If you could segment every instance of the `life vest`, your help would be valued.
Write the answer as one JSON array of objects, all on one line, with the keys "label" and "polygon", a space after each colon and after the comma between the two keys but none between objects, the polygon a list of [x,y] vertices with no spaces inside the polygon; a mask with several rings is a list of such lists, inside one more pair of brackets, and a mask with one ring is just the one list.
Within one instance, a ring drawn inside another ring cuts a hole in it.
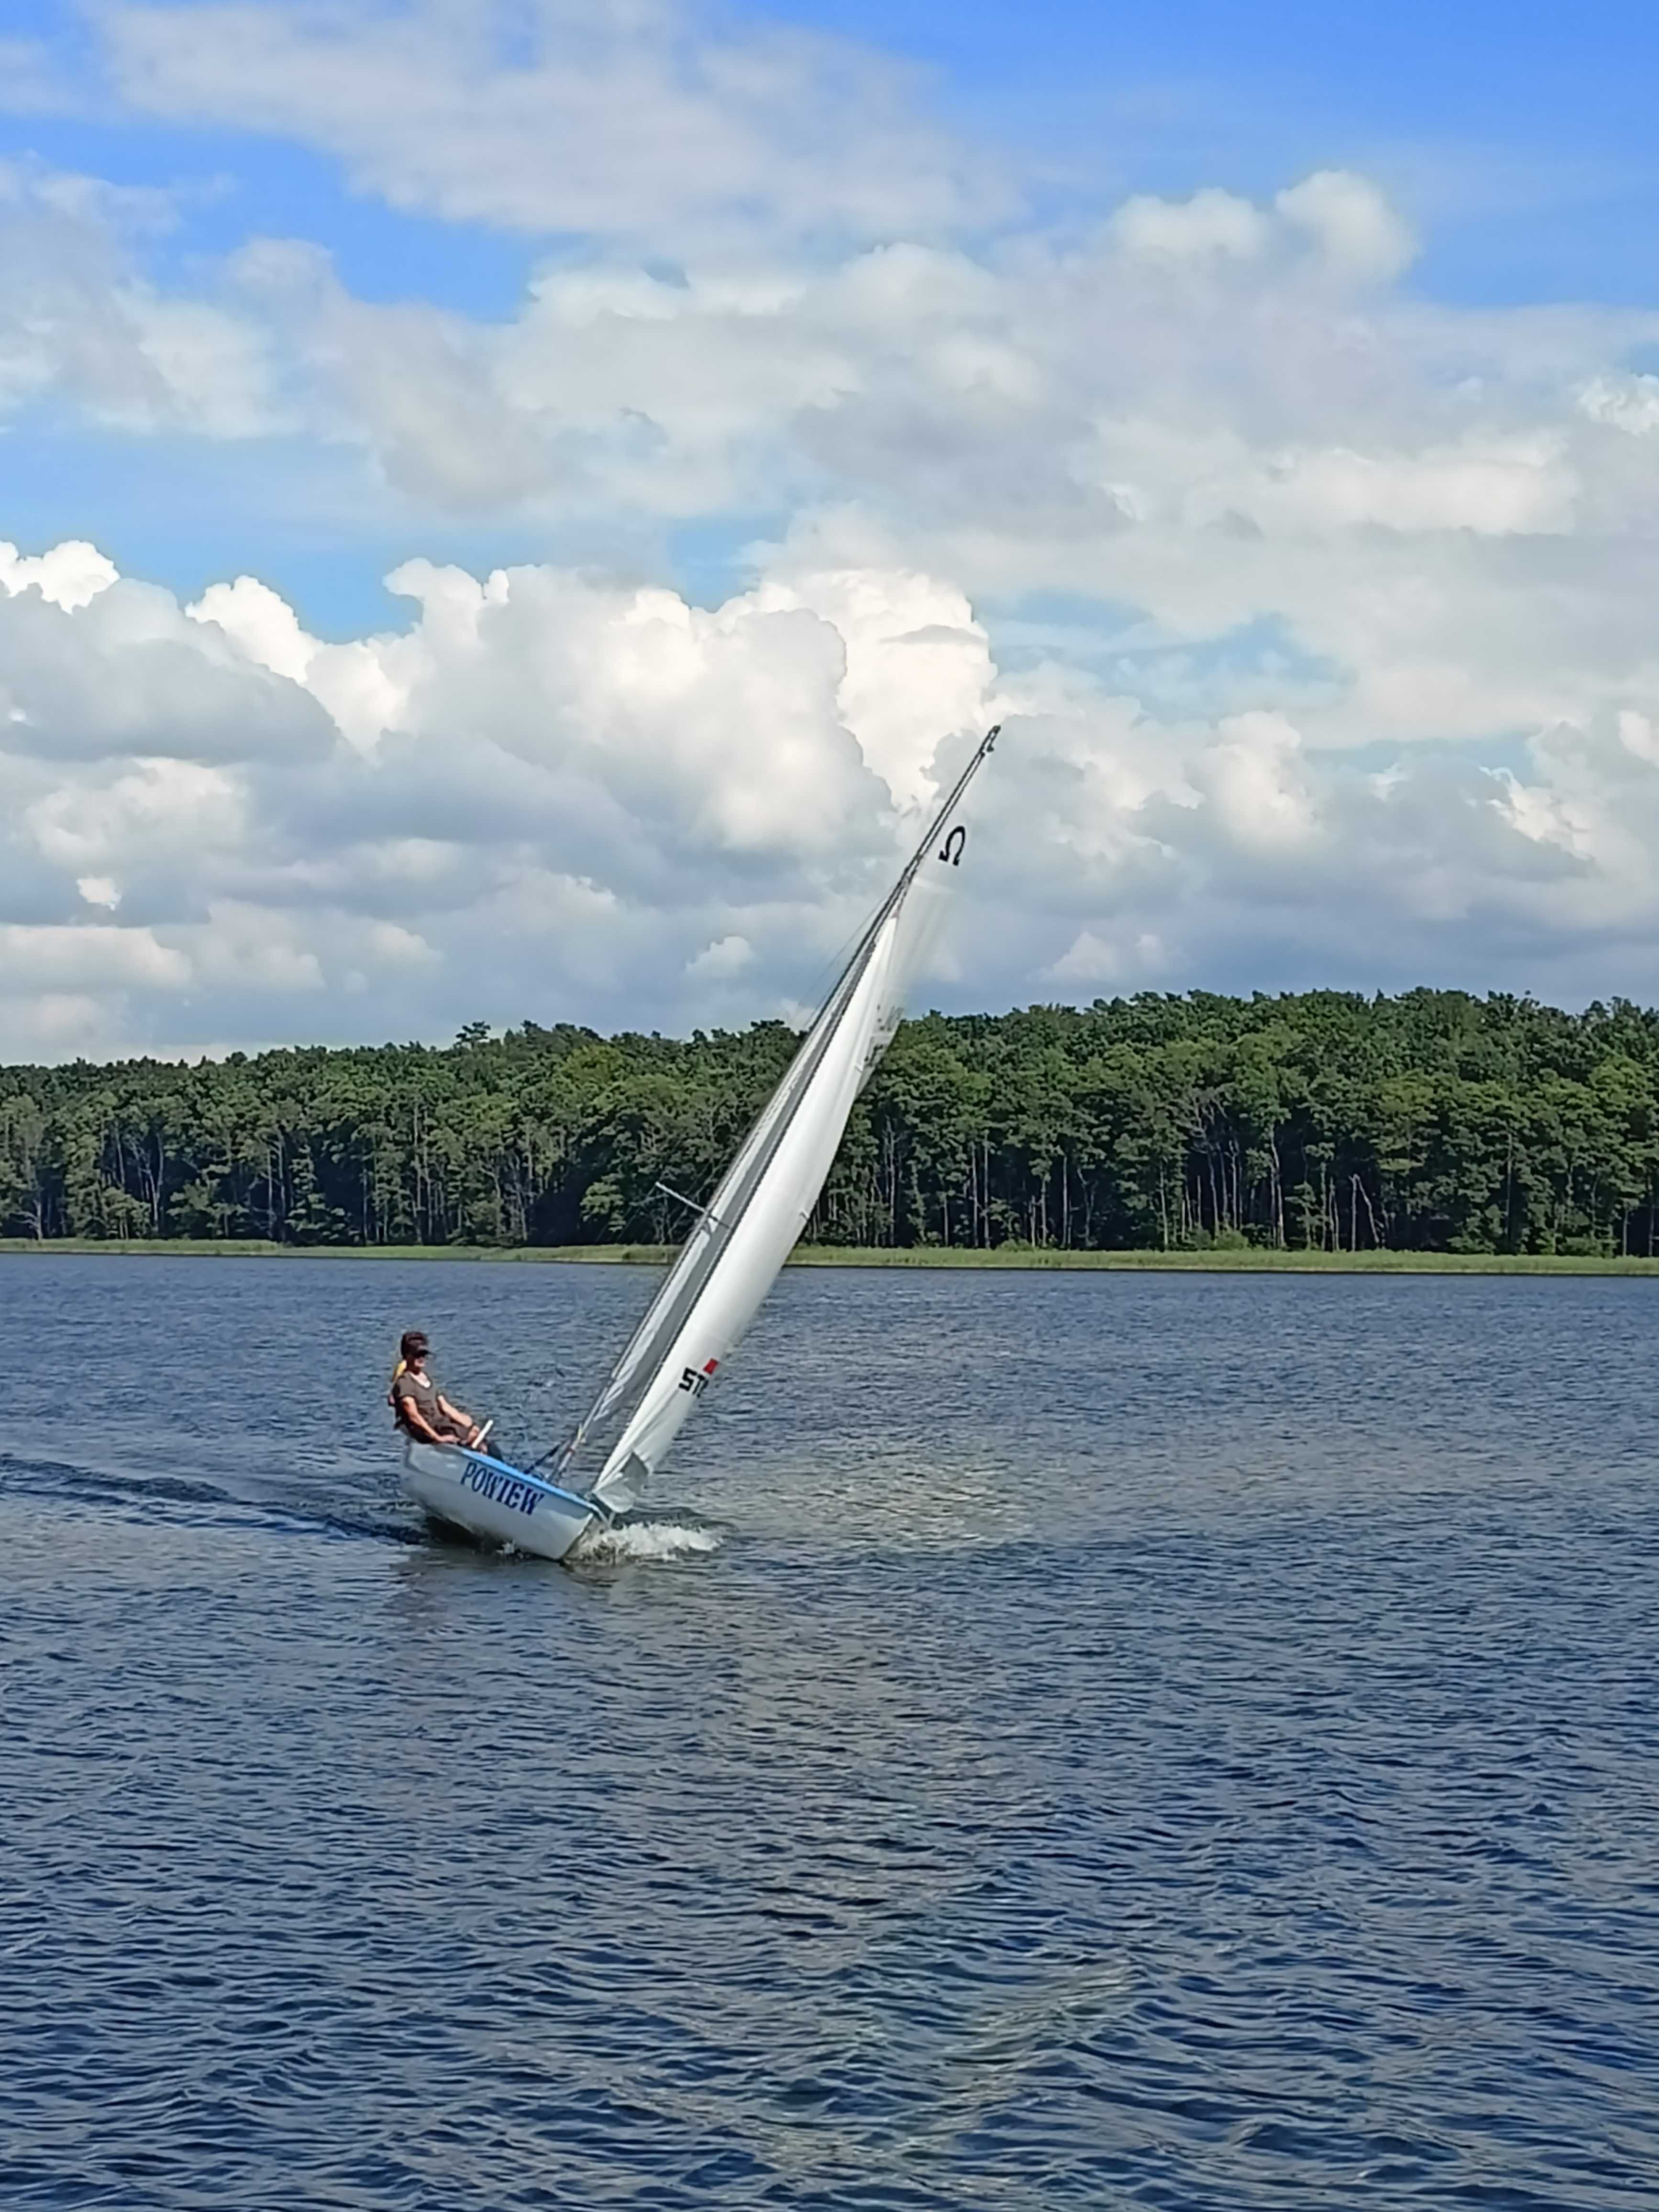
[{"label": "life vest", "polygon": [[397,1382],[407,1370],[408,1363],[401,1358],[395,1366],[386,1401],[394,1414],[394,1425],[403,1427],[400,1409],[400,1402],[396,1388]]}]

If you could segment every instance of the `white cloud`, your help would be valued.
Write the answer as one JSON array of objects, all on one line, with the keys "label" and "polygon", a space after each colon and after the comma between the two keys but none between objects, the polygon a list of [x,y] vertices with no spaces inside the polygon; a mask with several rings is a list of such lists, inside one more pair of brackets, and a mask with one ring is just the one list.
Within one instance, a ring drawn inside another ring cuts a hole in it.
[{"label": "white cloud", "polygon": [[1303,769],[1301,735],[1282,714],[1258,710],[1223,719],[1194,779],[1209,798],[1224,830],[1243,852],[1285,853],[1305,845],[1316,834],[1316,814]]},{"label": "white cloud", "polygon": [[117,579],[118,574],[113,563],[94,546],[82,541],[65,541],[40,556],[21,556],[14,544],[0,541],[0,586],[10,597],[33,587],[48,602],[70,613],[88,603]]},{"label": "white cloud", "polygon": [[41,404],[80,410],[100,428],[146,433],[172,431],[228,440],[258,434],[277,426],[264,335],[252,319],[207,298],[168,296],[143,274],[144,252],[171,218],[166,194],[49,171],[39,164],[0,162],[0,260],[7,276],[0,293],[0,413]]},{"label": "white cloud", "polygon": [[1377,187],[1365,178],[1340,171],[1321,171],[1278,194],[1274,205],[1284,219],[1306,231],[1317,245],[1328,265],[1338,276],[1363,284],[1384,283],[1400,274],[1415,258],[1418,245],[1410,229]]},{"label": "white cloud", "polygon": [[[332,724],[314,699],[298,686],[252,666],[212,628],[189,621],[169,592],[125,578],[85,593],[90,566],[84,548],[70,547],[44,556],[40,577],[0,598],[0,706],[12,751],[39,746],[48,754],[94,759],[145,755],[207,761],[258,753],[290,760],[325,749],[333,738]],[[41,581],[51,582],[58,597],[47,598]]]},{"label": "white cloud", "polygon": [[244,574],[230,583],[212,584],[185,612],[198,622],[216,623],[253,662],[297,684],[303,684],[319,650],[318,641],[304,632],[295,612],[276,592],[254,577]]},{"label": "white cloud", "polygon": [[755,949],[747,938],[737,933],[730,933],[706,945],[686,966],[686,975],[697,981],[725,981],[738,977],[755,963]]},{"label": "white cloud", "polygon": [[1189,261],[1215,257],[1249,261],[1265,252],[1273,235],[1269,221],[1252,203],[1231,192],[1212,187],[1201,190],[1184,202],[1172,202],[1144,194],[1127,200],[1114,217],[1113,232],[1118,245],[1131,256],[1151,260]]},{"label": "white cloud", "polygon": [[[1422,975],[1540,988],[1640,988],[1659,922],[1650,855],[1659,830],[1659,663],[1568,680],[1577,709],[1534,726],[1508,761],[1397,744],[1386,768],[1311,739],[1306,717],[1250,704],[1208,714],[1145,705],[1062,662],[999,672],[985,629],[956,587],[916,570],[812,570],[790,562],[714,609],[541,565],[474,576],[417,562],[395,575],[413,611],[402,630],[319,647],[258,579],[210,587],[192,619],[164,592],[122,577],[69,610],[18,592],[64,623],[87,680],[0,736],[0,984],[15,1054],[371,1034],[446,1036],[470,1018],[678,1024],[805,1003],[915,833],[915,811],[994,714],[1008,732],[986,777],[951,958],[929,988],[967,1003],[1207,981],[1249,985],[1271,957],[1284,981],[1409,981]],[[113,633],[185,641],[215,684],[168,752],[141,717],[143,751],[86,746],[89,695],[126,689],[126,663],[107,648]],[[368,739],[335,723],[317,690],[324,653],[357,653],[394,710]],[[272,750],[258,713],[271,684],[291,690],[331,733],[327,743]],[[42,577],[90,572],[85,552],[43,560]]]},{"label": "white cloud", "polygon": [[[209,898],[204,920],[174,927],[174,940],[185,950],[197,988],[282,1000],[322,991],[326,981],[321,940],[330,943],[337,963],[352,949],[354,939],[362,935],[373,942],[381,925],[363,925],[355,917],[337,917],[326,912],[303,916],[235,899]],[[397,950],[392,959],[400,965],[407,956]]]},{"label": "white cloud", "polygon": [[70,988],[176,990],[190,984],[191,963],[180,951],[162,944],[152,929],[90,923],[66,926],[0,923],[0,968],[8,994]]},{"label": "white cloud", "polygon": [[[1212,186],[1177,202],[1138,195],[1101,222],[986,234],[960,150],[924,126],[902,76],[846,47],[664,5],[373,9],[117,3],[101,11],[117,87],[143,113],[273,132],[337,155],[356,185],[404,208],[560,236],[516,310],[489,321],[422,301],[359,298],[315,243],[253,239],[221,265],[160,251],[168,203],[36,171],[0,171],[0,410],[253,444],[279,427],[302,441],[313,478],[291,494],[412,550],[489,540],[581,549],[477,575],[438,556],[405,559],[387,580],[406,611],[375,635],[325,639],[258,574],[258,544],[186,607],[82,544],[0,555],[0,916],[15,953],[11,1040],[443,1033],[473,1015],[670,1022],[803,1002],[970,732],[1005,719],[956,956],[959,1002],[1146,982],[1443,979],[1647,994],[1659,909],[1647,857],[1658,828],[1658,380],[1635,369],[1659,322],[1636,310],[1458,311],[1411,294],[1412,230],[1368,179],[1326,169],[1255,200]],[[673,531],[689,521],[720,546],[769,532],[716,605],[666,584]]]},{"label": "white cloud", "polygon": [[15,1063],[61,1060],[75,1057],[94,1057],[105,1048],[112,1034],[110,1021],[111,998],[81,993],[8,988],[0,973],[0,1021],[4,1022],[8,1060]]},{"label": "white cloud", "polygon": [[440,963],[441,956],[420,933],[393,922],[379,921],[369,924],[366,940],[374,960],[389,968],[425,969]]},{"label": "white cloud", "polygon": [[[514,1017],[574,990],[592,1014],[645,985],[670,1010],[680,974],[732,986],[780,939],[811,969],[846,929],[903,834],[881,764],[912,799],[932,787],[915,764],[945,740],[990,672],[984,640],[961,598],[915,575],[780,579],[705,611],[665,590],[622,587],[540,567],[472,576],[416,561],[390,579],[416,611],[403,631],[327,647],[307,636],[281,598],[254,577],[210,587],[187,612],[157,588],[120,577],[73,610],[47,605],[37,587],[3,603],[60,624],[29,665],[14,654],[8,680],[29,703],[27,719],[0,732],[0,788],[9,865],[0,865],[0,914],[12,929],[10,969],[45,990],[65,981],[44,958],[79,960],[70,981],[106,984],[108,1034],[135,1024],[149,1042],[165,1019],[133,997],[139,986],[174,985],[174,1036],[313,1031],[319,998],[371,992],[399,1009],[393,1027],[442,1035],[486,992]],[[354,660],[382,710],[368,730],[329,702],[342,657]],[[145,651],[164,644],[168,714],[140,709]],[[87,557],[47,555],[29,573],[68,577]],[[69,918],[119,904],[116,930]],[[902,681],[890,699],[872,680],[887,659]],[[159,948],[162,966],[134,964],[133,947]],[[847,694],[850,647],[864,676]],[[826,608],[847,607],[845,635]]]},{"label": "white cloud", "polygon": [[1232,192],[1211,185],[1179,202],[1139,194],[1126,201],[1111,221],[1110,234],[1117,248],[1133,259],[1171,266],[1256,263],[1275,253],[1281,258],[1310,247],[1320,272],[1349,286],[1380,286],[1401,274],[1416,256],[1417,243],[1409,228],[1371,180],[1351,173],[1325,169],[1278,193],[1269,211]]},{"label": "white cloud", "polygon": [[1185,515],[1196,526],[1213,526],[1233,515],[1275,533],[1319,535],[1371,526],[1412,533],[1458,529],[1495,536],[1559,532],[1570,528],[1577,483],[1557,437],[1534,434],[1522,437],[1469,436],[1455,445],[1422,447],[1416,452],[1362,452],[1342,447],[1300,451],[1291,448],[1239,458],[1242,465],[1193,486],[1187,498]]},{"label": "white cloud", "polygon": [[1659,379],[1650,374],[1632,375],[1601,375],[1590,379],[1577,395],[1580,410],[1589,419],[1638,438],[1659,434]]},{"label": "white cloud", "polygon": [[752,231],[757,221],[869,236],[946,222],[984,201],[985,155],[969,155],[917,114],[911,73],[873,51],[812,31],[730,16],[674,0],[478,0],[464,9],[426,0],[392,11],[262,5],[242,0],[196,5],[111,3],[98,10],[111,80],[128,107],[150,116],[276,135],[338,156],[356,185],[403,209],[532,231],[665,235]]},{"label": "white cloud", "polygon": [[[129,863],[140,853],[148,869],[171,869],[216,852],[241,848],[249,833],[247,795],[240,779],[228,769],[184,758],[137,759],[120,769],[59,781],[22,811],[22,823],[43,856],[66,870]],[[119,873],[77,878],[77,885],[118,882]]]},{"label": "white cloud", "polygon": [[1121,991],[1148,988],[1164,965],[1164,948],[1156,934],[1150,932],[1127,932],[1122,939],[1086,927],[1079,931],[1066,951],[1043,971],[1045,977],[1071,990]]},{"label": "white cloud", "polygon": [[994,674],[988,637],[964,593],[924,574],[843,570],[804,574],[790,583],[770,583],[758,595],[761,605],[781,610],[805,606],[835,628],[845,660],[836,697],[842,719],[856,733],[861,752],[901,805],[917,806],[936,787],[933,760],[941,738],[976,726],[993,711]]}]

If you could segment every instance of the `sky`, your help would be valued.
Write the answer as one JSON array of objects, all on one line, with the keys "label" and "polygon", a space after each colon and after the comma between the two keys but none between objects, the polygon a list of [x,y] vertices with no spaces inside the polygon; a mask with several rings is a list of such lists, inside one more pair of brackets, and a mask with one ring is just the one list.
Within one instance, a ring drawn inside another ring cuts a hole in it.
[{"label": "sky", "polygon": [[954,922],[921,996],[958,1011],[1148,990],[1456,988],[1659,1000],[1659,146],[1650,125],[1659,18],[1634,6],[1192,4],[791,0],[770,9],[625,0],[11,0],[0,30],[0,1059],[17,1060],[449,1036],[474,1019],[680,1030],[805,1012],[974,738],[1000,720]]}]

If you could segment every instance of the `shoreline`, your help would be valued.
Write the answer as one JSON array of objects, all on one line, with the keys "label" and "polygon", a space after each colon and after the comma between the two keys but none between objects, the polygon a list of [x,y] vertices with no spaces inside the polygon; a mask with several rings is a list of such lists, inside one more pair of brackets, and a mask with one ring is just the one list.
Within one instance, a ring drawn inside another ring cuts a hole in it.
[{"label": "shoreline", "polygon": [[[1025,1248],[871,1248],[799,1246],[786,1264],[793,1267],[1005,1271],[1162,1272],[1230,1273],[1610,1276],[1659,1276],[1659,1258],[1583,1255],[1468,1255],[1379,1250],[1340,1253],[1256,1249],[1212,1251],[1067,1251]],[[537,1247],[289,1245],[257,1240],[125,1239],[0,1239],[0,1255],[182,1258],[435,1261],[472,1263],[665,1266],[679,1248],[634,1244]]]}]

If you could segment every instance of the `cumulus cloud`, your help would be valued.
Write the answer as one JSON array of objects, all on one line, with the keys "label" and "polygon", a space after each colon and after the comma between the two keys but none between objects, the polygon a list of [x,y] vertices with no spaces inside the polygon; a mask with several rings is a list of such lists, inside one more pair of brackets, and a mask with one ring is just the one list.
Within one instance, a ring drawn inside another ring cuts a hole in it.
[{"label": "cumulus cloud", "polygon": [[1598,376],[1588,380],[1577,396],[1581,410],[1589,420],[1609,426],[1637,438],[1659,434],[1659,378],[1645,374]]},{"label": "cumulus cloud", "polygon": [[1304,230],[1314,240],[1329,268],[1340,276],[1363,283],[1379,283],[1399,275],[1416,256],[1417,242],[1410,228],[1375,185],[1368,179],[1345,171],[1320,171],[1277,195],[1275,209],[1287,222]]},{"label": "cumulus cloud", "polygon": [[1199,769],[1200,787],[1210,798],[1227,836],[1244,852],[1273,854],[1291,852],[1307,844],[1317,832],[1316,815],[1302,766],[1302,738],[1293,726],[1282,714],[1258,711],[1223,719]]},{"label": "cumulus cloud", "polygon": [[40,580],[0,579],[0,718],[9,751],[94,760],[147,754],[202,762],[262,754],[290,761],[328,748],[334,727],[315,698],[293,683],[252,668],[212,631],[188,620],[170,593],[133,580],[102,580],[85,597],[84,548],[70,546],[46,556]]},{"label": "cumulus cloud", "polygon": [[12,598],[33,586],[46,602],[70,612],[84,606],[118,578],[115,565],[94,546],[83,541],[66,541],[39,556],[22,555],[14,544],[0,541],[0,589]]},{"label": "cumulus cloud", "polygon": [[1091,928],[1080,929],[1066,951],[1043,971],[1045,979],[1059,986],[1065,994],[1131,991],[1155,987],[1165,960],[1163,944],[1154,933],[1126,931],[1119,939],[1108,937]]},{"label": "cumulus cloud", "polygon": [[325,708],[340,733],[352,744],[371,750],[381,732],[396,720],[401,693],[375,646],[369,642],[325,643],[305,632],[295,611],[272,589],[253,576],[244,574],[228,583],[215,583],[184,611],[191,619],[222,632],[249,662],[310,691]]},{"label": "cumulus cloud", "polygon": [[1266,251],[1273,234],[1268,218],[1247,198],[1210,186],[1178,203],[1148,195],[1137,195],[1127,201],[1113,219],[1112,234],[1121,249],[1133,258],[1154,261],[1198,261],[1223,258],[1249,261]]},{"label": "cumulus cloud", "polygon": [[[13,599],[49,608],[88,674],[0,732],[0,988],[15,1045],[50,1052],[383,1033],[444,1036],[469,1018],[674,1024],[793,1010],[809,1001],[976,730],[1000,717],[1007,734],[987,777],[953,945],[930,988],[956,1004],[1170,986],[1195,976],[1248,986],[1271,959],[1283,980],[1389,981],[1466,973],[1469,945],[1482,947],[1482,982],[1639,988],[1659,906],[1648,857],[1659,827],[1659,667],[1613,707],[1583,689],[1577,714],[1533,728],[1501,762],[1469,750],[1397,745],[1386,764],[1323,744],[1281,709],[1156,710],[1073,665],[998,668],[987,630],[956,586],[914,571],[778,569],[714,608],[538,564],[488,574],[413,562],[392,577],[413,610],[401,629],[322,647],[257,578],[215,586],[187,612],[156,587],[104,574],[83,546],[12,557]],[[142,637],[163,636],[179,710],[173,738],[129,705],[130,665],[109,647],[109,613],[137,596]],[[349,727],[325,701],[327,655],[354,654],[381,712]],[[302,702],[284,744],[270,743],[271,690]],[[100,744],[88,745],[88,696],[107,687]],[[47,602],[42,579],[77,604]]]},{"label": "cumulus cloud", "polygon": [[104,988],[132,986],[149,989],[181,988],[190,981],[190,963],[180,952],[162,944],[151,929],[84,923],[78,926],[0,924],[0,965],[9,994],[70,985]]},{"label": "cumulus cloud", "polygon": [[[188,611],[160,588],[107,573],[85,547],[1,562],[0,660],[18,706],[1,726],[3,994],[77,993],[76,1045],[90,998],[111,1041],[359,1030],[367,997],[392,1027],[440,1036],[485,1000],[501,1018],[562,1011],[619,1020],[641,1003],[672,1019],[704,988],[749,986],[738,1012],[778,1004],[781,979],[811,976],[890,867],[934,764],[983,708],[990,672],[984,639],[959,596],[913,575],[777,579],[707,611],[666,590],[614,586],[541,566],[485,577],[416,561],[390,579],[416,611],[403,629],[329,646],[309,637],[281,598],[255,577],[210,586]],[[29,659],[3,625],[19,612],[58,626]]]},{"label": "cumulus cloud", "polygon": [[[963,149],[933,128],[904,73],[848,46],[672,4],[453,8],[111,2],[95,13],[114,96],[146,117],[270,133],[336,157],[356,188],[403,209],[518,231],[541,258],[517,307],[489,320],[421,301],[360,297],[318,242],[254,237],[219,261],[170,250],[171,200],[21,167],[0,171],[0,414],[144,437],[300,441],[331,534],[346,514],[414,552],[387,579],[405,611],[374,635],[325,636],[261,576],[258,543],[187,604],[79,541],[0,553],[0,978],[14,1047],[446,1030],[474,1016],[681,1024],[802,1006],[972,732],[1005,720],[946,990],[958,1003],[1175,983],[1446,980],[1651,995],[1659,687],[1652,507],[1659,492],[1659,319],[1632,309],[1457,310],[1413,292],[1413,229],[1370,179],[1330,167],[1255,198],[1217,185],[1056,224],[984,216]],[[683,587],[666,550],[682,524],[745,550],[732,584],[706,598]],[[480,574],[437,555],[464,537],[586,549]]]},{"label": "cumulus cloud", "polygon": [[1179,202],[1139,194],[1127,200],[1111,220],[1111,235],[1120,249],[1133,258],[1152,264],[1208,265],[1253,263],[1276,253],[1282,261],[1300,256],[1304,268],[1348,285],[1379,285],[1401,274],[1416,256],[1416,240],[1408,226],[1370,179],[1346,172],[1324,169],[1280,191],[1267,209],[1235,193],[1210,185]]},{"label": "cumulus cloud", "polygon": [[754,947],[746,938],[733,932],[709,944],[687,964],[686,975],[698,981],[724,981],[734,979],[753,965],[756,957]]}]

